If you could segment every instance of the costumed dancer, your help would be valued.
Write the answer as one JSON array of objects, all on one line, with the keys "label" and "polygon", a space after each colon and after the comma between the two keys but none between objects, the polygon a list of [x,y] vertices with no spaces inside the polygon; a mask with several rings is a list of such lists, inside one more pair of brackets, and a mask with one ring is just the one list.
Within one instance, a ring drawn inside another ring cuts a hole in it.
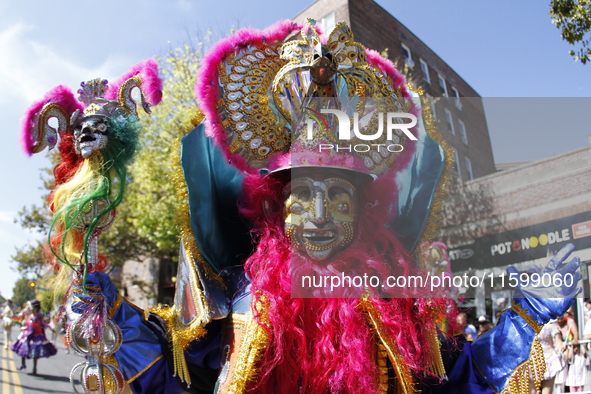
[{"label": "costumed dancer", "polygon": [[57,353],[57,348],[45,337],[45,329],[49,327],[45,322],[44,318],[40,311],[42,306],[38,300],[31,300],[29,304],[31,312],[26,318],[24,328],[18,338],[13,344],[11,348],[17,355],[21,356],[21,365],[16,369],[21,370],[26,369],[26,359],[33,359],[33,367],[32,374],[37,375],[37,361],[39,358],[50,357]]},{"label": "costumed dancer", "polygon": [[[73,311],[79,315],[69,326],[66,339],[75,351],[86,356],[87,361],[76,365],[72,371],[71,380],[74,392],[78,392],[74,385],[75,378],[81,381],[85,393],[106,392],[121,392],[124,384],[121,374],[115,366],[104,361],[120,346],[121,332],[108,317],[106,304],[100,288],[86,284],[88,274],[101,271],[107,267],[107,260],[98,253],[98,236],[111,226],[115,218],[116,208],[122,200],[127,182],[127,165],[137,152],[139,127],[137,108],[138,103],[149,114],[150,106],[159,104],[162,94],[162,82],[158,75],[157,63],[152,59],[134,66],[115,83],[109,84],[107,80],[96,79],[81,83],[77,100],[68,88],[60,85],[48,92],[44,98],[30,107],[23,122],[22,139],[24,149],[29,154],[41,152],[46,146],[50,149],[59,144],[59,162],[54,169],[55,184],[49,196],[49,205],[53,218],[50,229],[48,246],[56,266],[61,265],[62,284],[70,285],[74,276],[74,285],[67,294],[73,301]],[[132,97],[132,93],[138,87],[140,104]],[[57,128],[52,127],[48,121],[57,118]]]},{"label": "costumed dancer", "polygon": [[[499,324],[473,344],[455,342],[439,329],[456,315],[450,301],[403,288],[363,286],[306,286],[302,278],[333,275],[389,277],[428,274],[415,265],[411,253],[423,240],[426,224],[435,225],[430,210],[449,160],[432,130],[429,113],[390,62],[355,42],[350,28],[342,22],[324,39],[310,22],[303,26],[287,20],[262,31],[244,29],[217,44],[204,60],[195,90],[206,119],[195,119],[195,128],[183,140],[181,161],[187,205],[180,251],[174,307],[153,309],[146,317],[120,296],[106,274],[90,273],[86,283],[99,289],[110,305],[109,314],[122,330],[123,343],[114,356],[132,390],[137,393],[300,393],[412,393],[422,389],[445,393],[516,391],[528,385],[530,373],[541,381],[539,353],[534,337],[541,324],[563,312],[572,303],[580,273],[574,273],[574,286],[557,289],[517,287],[513,307],[502,314]],[[547,270],[553,274],[573,250],[569,245],[552,259]],[[389,132],[375,133],[379,123],[387,122],[387,113],[399,113],[390,118]],[[575,272],[579,264],[576,259],[559,269],[560,274]],[[357,112],[355,136],[347,125]],[[358,145],[363,149],[334,148],[339,144]],[[372,151],[361,146],[374,143],[379,146]],[[402,117],[402,126],[391,118]]]}]

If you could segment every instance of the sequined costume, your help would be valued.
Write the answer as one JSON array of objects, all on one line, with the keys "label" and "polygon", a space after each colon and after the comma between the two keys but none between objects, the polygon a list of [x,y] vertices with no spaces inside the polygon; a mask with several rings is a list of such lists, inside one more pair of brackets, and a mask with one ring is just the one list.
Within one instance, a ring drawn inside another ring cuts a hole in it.
[{"label": "sequined costume", "polygon": [[[179,186],[186,201],[174,306],[153,309],[147,315],[123,299],[105,274],[91,273],[87,283],[101,289],[109,304],[109,315],[122,331],[123,345],[114,355],[126,381],[135,393],[297,393],[412,393],[422,388],[441,393],[487,393],[512,389],[525,380],[529,388],[529,373],[539,374],[541,366],[535,335],[546,321],[567,308],[576,292],[575,286],[555,289],[553,301],[538,298],[534,288],[518,287],[513,308],[502,314],[498,325],[472,344],[453,341],[444,328],[454,309],[448,300],[398,288],[306,286],[293,278],[336,273],[353,276],[401,276],[423,272],[410,254],[425,238],[433,222],[431,207],[440,195],[440,183],[451,163],[440,137],[434,131],[428,109],[390,62],[355,42],[350,27],[341,22],[323,38],[311,21],[302,26],[287,20],[262,31],[244,29],[217,44],[204,59],[197,80],[196,94],[202,112],[193,120],[194,129],[183,139],[180,166],[186,184]],[[573,249],[568,246],[551,261],[549,270],[557,270]],[[576,271],[577,260],[560,269],[564,272]],[[350,130],[342,119],[350,115],[356,125]]]}]

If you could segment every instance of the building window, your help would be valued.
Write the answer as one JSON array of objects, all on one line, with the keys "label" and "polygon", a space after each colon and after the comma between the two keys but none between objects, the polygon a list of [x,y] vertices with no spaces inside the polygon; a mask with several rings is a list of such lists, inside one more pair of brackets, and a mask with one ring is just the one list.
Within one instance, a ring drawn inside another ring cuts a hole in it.
[{"label": "building window", "polygon": [[455,103],[457,108],[460,110],[462,109],[462,105],[460,97],[458,90],[454,87],[452,87],[452,97],[456,98],[455,99]]},{"label": "building window", "polygon": [[467,157],[465,157],[465,163],[466,171],[468,176],[468,180],[472,180],[474,178],[472,168],[470,159]]},{"label": "building window", "polygon": [[447,109],[445,109],[445,114],[446,122],[448,127],[448,131],[452,134],[455,135],[455,130],[453,122],[453,118],[451,112]]},{"label": "building window", "polygon": [[467,134],[466,130],[465,125],[461,120],[458,120],[459,130],[460,135],[461,139],[464,144],[468,144]]},{"label": "building window", "polygon": [[459,156],[456,150],[452,148],[452,152],[454,164],[454,172],[459,175],[460,175],[460,167]]},{"label": "building window", "polygon": [[331,33],[335,26],[335,14],[333,10],[332,12],[331,12],[320,19],[320,25],[324,34],[329,35],[327,34]]},{"label": "building window", "polygon": [[406,45],[402,43],[401,45],[402,47],[403,56],[405,64],[406,65],[410,68],[414,68],[414,62],[412,59],[412,55],[409,47]]},{"label": "building window", "polygon": [[439,74],[438,73],[438,78],[439,84],[441,88],[443,97],[448,97],[448,93],[445,79]]},{"label": "building window", "polygon": [[423,78],[426,82],[430,84],[431,83],[430,79],[429,72],[428,64],[422,59],[420,59],[420,64],[423,77]]}]

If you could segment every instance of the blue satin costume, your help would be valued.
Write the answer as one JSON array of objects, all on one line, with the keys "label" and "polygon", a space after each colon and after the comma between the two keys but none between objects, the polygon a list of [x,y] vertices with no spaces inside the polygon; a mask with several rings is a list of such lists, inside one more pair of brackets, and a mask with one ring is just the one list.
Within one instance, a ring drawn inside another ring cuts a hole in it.
[{"label": "blue satin costume", "polygon": [[[248,256],[251,248],[247,227],[240,220],[235,203],[240,193],[243,175],[226,162],[222,154],[205,135],[202,124],[183,139],[182,163],[188,188],[193,230],[202,253],[217,274],[237,264],[236,256]],[[532,342],[536,333],[532,326],[512,309],[502,314],[498,325],[473,343],[460,343],[460,351],[453,354],[442,353],[447,366],[448,380],[442,384],[429,386],[424,392],[441,393],[492,393],[502,391],[515,368],[528,359]],[[112,305],[119,304],[112,318],[123,331],[123,345],[115,355],[125,379],[136,393],[168,394],[186,392],[186,387],[173,377],[172,362],[164,324],[156,314],[145,320],[142,311],[121,298],[105,274],[91,274],[88,280],[101,285],[105,295]],[[444,153],[440,146],[423,132],[420,136],[417,152],[409,166],[397,175],[401,187],[398,214],[391,224],[399,233],[406,247],[413,250],[426,221],[437,183],[443,171]],[[217,376],[220,367],[221,321],[216,319],[206,326],[208,334],[191,345],[185,353],[188,365],[193,372],[193,387],[199,393],[213,392],[212,380]],[[578,290],[574,287],[559,289],[541,289],[517,288],[514,300],[540,325],[561,314],[570,306]],[[244,274],[239,267],[225,277],[228,285],[231,312],[245,312],[250,306],[250,295]],[[572,245],[558,253],[550,263],[549,269],[556,270],[572,250]],[[581,278],[577,271],[578,261],[574,259],[559,271],[575,273],[575,278]]]}]

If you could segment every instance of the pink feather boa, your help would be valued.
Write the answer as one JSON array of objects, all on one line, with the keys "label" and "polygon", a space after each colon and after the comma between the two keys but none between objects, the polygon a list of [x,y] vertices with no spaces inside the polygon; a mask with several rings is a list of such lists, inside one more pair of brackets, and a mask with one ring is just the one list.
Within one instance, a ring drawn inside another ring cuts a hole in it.
[{"label": "pink feather boa", "polygon": [[203,59],[198,73],[195,92],[199,106],[206,115],[206,134],[214,140],[234,166],[247,173],[257,173],[257,170],[249,167],[244,159],[240,155],[232,154],[227,143],[227,136],[217,112],[216,105],[219,95],[219,74],[218,67],[227,56],[245,47],[259,45],[264,43],[271,44],[281,42],[294,32],[301,31],[302,25],[287,20],[278,22],[262,31],[254,29],[241,29],[233,35],[218,42]]},{"label": "pink feather boa", "polygon": [[31,156],[34,142],[31,131],[38,115],[45,105],[49,103],[55,103],[62,107],[69,115],[78,109],[82,111],[83,107],[82,104],[76,99],[74,95],[68,87],[61,85],[59,85],[50,90],[42,99],[34,103],[26,110],[25,115],[22,121],[21,132],[21,144],[22,148],[27,155]]},{"label": "pink feather boa", "polygon": [[123,83],[132,77],[139,75],[142,80],[142,85],[141,89],[144,94],[147,101],[150,105],[154,106],[160,103],[162,99],[162,81],[158,74],[158,63],[153,59],[148,59],[131,67],[129,71],[124,74],[118,79],[114,83],[110,83],[105,93],[105,98],[108,100],[116,100],[118,97],[118,92]]}]

